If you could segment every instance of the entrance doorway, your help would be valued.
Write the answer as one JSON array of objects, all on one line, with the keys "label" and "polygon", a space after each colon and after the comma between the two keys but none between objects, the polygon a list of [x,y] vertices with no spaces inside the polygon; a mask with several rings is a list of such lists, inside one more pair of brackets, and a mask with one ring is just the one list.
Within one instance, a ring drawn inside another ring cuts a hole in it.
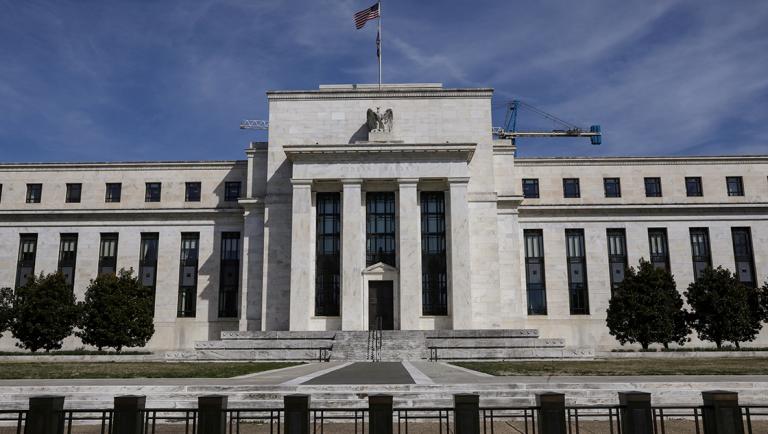
[{"label": "entrance doorway", "polygon": [[371,330],[379,328],[383,330],[394,330],[394,314],[393,291],[393,281],[389,280],[383,280],[381,281],[369,281],[369,329]]}]

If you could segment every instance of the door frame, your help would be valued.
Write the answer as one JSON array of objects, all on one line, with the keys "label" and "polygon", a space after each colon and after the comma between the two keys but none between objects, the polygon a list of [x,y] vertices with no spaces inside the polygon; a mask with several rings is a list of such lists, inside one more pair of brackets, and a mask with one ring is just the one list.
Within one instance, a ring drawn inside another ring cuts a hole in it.
[{"label": "door frame", "polygon": [[400,330],[400,309],[399,282],[399,273],[397,269],[384,263],[379,262],[366,268],[363,272],[363,294],[365,294],[361,308],[362,323],[367,330],[369,323],[369,299],[370,295],[369,282],[387,280],[392,281],[393,293],[393,330]]}]

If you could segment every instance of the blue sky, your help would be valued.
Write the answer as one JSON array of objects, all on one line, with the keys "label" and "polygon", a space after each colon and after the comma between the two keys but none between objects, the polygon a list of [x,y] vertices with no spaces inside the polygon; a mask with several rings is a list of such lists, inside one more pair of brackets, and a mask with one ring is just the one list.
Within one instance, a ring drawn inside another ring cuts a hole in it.
[{"label": "blue sky", "polygon": [[[130,1],[90,0],[68,1],[0,0],[0,162],[241,159],[248,140],[265,139],[258,132],[238,130],[241,118],[267,118],[265,90],[315,88],[321,83],[366,83],[376,81],[375,26],[354,30],[352,13],[372,4],[372,0],[190,0]],[[768,1],[652,0],[493,0],[437,1],[384,0],[384,73],[386,82],[443,82],[447,87],[486,86],[495,88],[495,125],[503,123],[504,103],[516,97],[578,125],[602,124],[605,145],[593,147],[585,140],[519,141],[520,155],[613,155],[768,154]],[[518,122],[522,129],[553,128],[551,124],[523,114]]]}]

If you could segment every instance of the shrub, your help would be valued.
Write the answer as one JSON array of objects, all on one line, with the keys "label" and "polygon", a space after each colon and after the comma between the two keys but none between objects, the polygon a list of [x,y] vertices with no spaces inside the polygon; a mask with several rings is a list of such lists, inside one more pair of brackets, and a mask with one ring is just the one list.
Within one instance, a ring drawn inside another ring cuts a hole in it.
[{"label": "shrub", "polygon": [[73,292],[60,272],[31,278],[26,285],[16,289],[13,299],[12,318],[10,324],[10,329],[14,337],[19,341],[16,345],[34,352],[43,348],[46,352],[61,348],[63,339],[72,334],[74,327],[77,322],[79,311]]},{"label": "shrub", "polygon": [[752,341],[760,331],[763,314],[759,299],[760,295],[758,289],[748,287],[740,283],[735,274],[719,266],[717,269],[707,269],[697,281],[690,284],[685,294],[689,304],[693,310],[689,313],[690,323],[701,339],[714,342],[719,349],[725,341],[733,342],[738,349],[740,342]]},{"label": "shrub", "polygon": [[77,334],[85,344],[92,345],[101,350],[106,347],[112,347],[119,353],[123,347],[140,347],[145,345],[154,334],[153,315],[153,297],[151,289],[145,288],[133,274],[133,270],[127,271],[121,269],[118,275],[103,274],[92,280],[85,294],[80,324],[81,330]]},{"label": "shrub", "polygon": [[651,343],[660,343],[667,347],[670,342],[682,344],[687,341],[690,330],[686,322],[686,314],[683,308],[683,301],[677,289],[673,276],[665,270],[659,269],[641,258],[637,271],[631,266],[626,272],[623,282],[619,284],[609,302],[606,321],[610,332],[622,345],[626,343],[638,343],[646,350]]},{"label": "shrub", "polygon": [[0,288],[0,335],[7,330],[10,326],[13,315],[12,308],[13,310],[13,291],[9,288]]}]

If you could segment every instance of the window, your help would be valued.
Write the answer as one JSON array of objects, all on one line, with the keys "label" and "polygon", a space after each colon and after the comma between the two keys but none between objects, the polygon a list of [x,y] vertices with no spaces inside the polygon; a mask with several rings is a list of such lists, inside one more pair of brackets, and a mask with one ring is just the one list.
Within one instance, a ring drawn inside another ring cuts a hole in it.
[{"label": "window", "polygon": [[610,198],[616,198],[621,197],[621,193],[620,180],[619,178],[604,178],[604,185],[605,197]]},{"label": "window", "polygon": [[579,178],[564,178],[563,181],[564,198],[580,198],[580,193]]},{"label": "window", "polygon": [[221,255],[219,303],[219,317],[237,317],[237,293],[239,285],[240,261],[240,234],[237,232],[222,232],[221,251]]},{"label": "window", "polygon": [[525,263],[528,315],[547,315],[547,309],[543,244],[543,234],[541,230],[524,230],[525,250]]},{"label": "window", "polygon": [[702,181],[701,177],[686,177],[685,180],[686,190],[687,196],[692,197],[703,196]]},{"label": "window", "polygon": [[18,257],[16,281],[16,287],[22,287],[26,285],[30,279],[34,277],[37,241],[37,234],[21,234],[20,237],[19,253]]},{"label": "window", "polygon": [[77,234],[61,234],[60,239],[60,246],[58,264],[58,271],[63,275],[66,282],[72,289],[74,287],[76,263],[78,236]]},{"label": "window", "polygon": [[569,295],[570,313],[573,315],[589,315],[588,285],[587,278],[586,259],[584,243],[584,231],[581,229],[566,229],[565,234],[566,241]]},{"label": "window", "polygon": [[240,198],[241,190],[241,184],[238,180],[237,182],[225,182],[225,201],[236,201]]},{"label": "window", "polygon": [[26,203],[40,203],[41,201],[42,188],[42,184],[27,184]]},{"label": "window", "polygon": [[395,226],[396,222],[395,209],[395,196],[394,192],[368,192],[366,196],[367,219],[366,220],[366,262],[367,266],[380,262],[396,267],[396,235]]},{"label": "window", "polygon": [[657,268],[663,269],[670,272],[668,245],[667,238],[667,230],[664,228],[652,228],[648,230],[650,253],[650,262]]},{"label": "window", "polygon": [[116,274],[116,266],[118,243],[118,233],[101,233],[98,269],[98,275],[105,274]]},{"label": "window", "polygon": [[734,253],[736,268],[736,273],[740,282],[745,285],[753,288],[757,286],[757,282],[755,277],[753,253],[750,228],[746,227],[733,227],[732,234]]},{"label": "window", "polygon": [[146,183],[145,196],[145,202],[160,202],[161,198],[161,183],[155,182]]},{"label": "window", "polygon": [[139,257],[139,278],[142,285],[152,291],[153,307],[155,298],[159,240],[159,233],[142,233],[141,237]]},{"label": "window", "polygon": [[0,203],[2,200],[2,190],[3,184],[0,184]]},{"label": "window", "polygon": [[81,203],[81,196],[82,184],[78,183],[67,183],[66,186],[66,192],[65,203]]},{"label": "window", "polygon": [[423,315],[447,315],[447,277],[446,244],[445,197],[444,192],[421,192],[420,200],[421,210],[421,239],[422,261],[422,309]]},{"label": "window", "polygon": [[181,233],[180,272],[177,317],[195,317],[196,313],[196,301],[198,270],[199,246],[199,233]]},{"label": "window", "polygon": [[644,180],[645,187],[646,197],[662,197],[662,192],[661,179],[657,177],[645,177]]},{"label": "window", "polygon": [[340,312],[340,270],[341,198],[338,192],[316,193],[316,261],[315,284],[315,316],[338,316]]},{"label": "window", "polygon": [[539,179],[523,179],[522,182],[523,194],[524,198],[539,198]]},{"label": "window", "polygon": [[185,185],[185,202],[200,202],[201,198],[201,182],[187,182]]},{"label": "window", "polygon": [[731,176],[726,178],[728,196],[744,196],[743,178],[740,176]]},{"label": "window", "polygon": [[626,243],[626,233],[625,229],[607,229],[608,254],[609,264],[609,271],[612,294],[624,279],[626,270],[628,266]]},{"label": "window", "polygon": [[121,202],[121,183],[106,183],[105,202],[110,203],[117,202]]},{"label": "window", "polygon": [[698,279],[703,273],[706,268],[711,267],[711,252],[708,232],[708,228],[690,228],[690,237],[694,277],[694,281]]}]

